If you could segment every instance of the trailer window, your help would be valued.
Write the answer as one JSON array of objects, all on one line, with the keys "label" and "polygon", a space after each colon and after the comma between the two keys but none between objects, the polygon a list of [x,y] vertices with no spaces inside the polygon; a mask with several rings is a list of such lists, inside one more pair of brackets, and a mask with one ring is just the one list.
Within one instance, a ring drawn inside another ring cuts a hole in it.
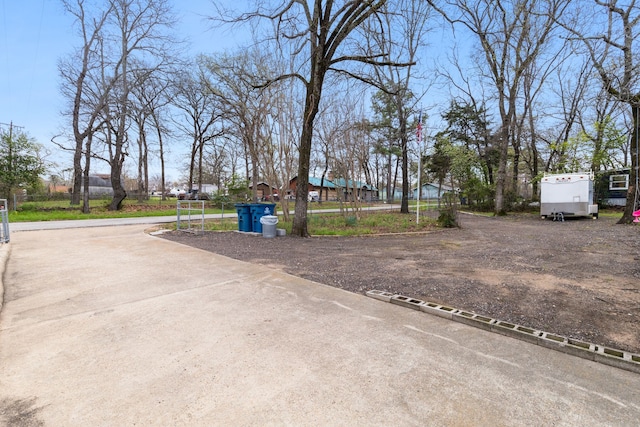
[{"label": "trailer window", "polygon": [[629,174],[623,174],[621,175],[611,175],[610,179],[609,190],[627,190],[629,186]]}]

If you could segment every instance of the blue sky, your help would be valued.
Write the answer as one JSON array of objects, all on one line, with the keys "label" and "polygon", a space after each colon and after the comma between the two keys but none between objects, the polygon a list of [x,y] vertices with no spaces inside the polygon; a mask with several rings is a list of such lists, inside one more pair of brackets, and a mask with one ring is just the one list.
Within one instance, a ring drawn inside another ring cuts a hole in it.
[{"label": "blue sky", "polygon": [[[72,26],[74,20],[64,12],[59,0],[0,0],[0,123],[4,130],[12,122],[51,151],[55,160],[61,157],[60,150],[50,143],[51,137],[57,134],[65,119],[59,114],[65,104],[58,90],[59,83],[57,64],[59,58],[69,54],[80,42]],[[213,14],[210,0],[174,0],[174,10],[183,18],[177,27],[179,36],[192,40],[192,53],[211,52],[231,45],[228,34],[222,37],[211,30],[202,15]],[[174,171],[172,179],[179,179],[178,172]],[[181,165],[170,165],[175,168]]]},{"label": "blue sky", "polygon": [[[28,134],[52,153],[50,160],[59,164],[49,172],[56,173],[71,166],[71,158],[69,153],[61,150],[49,141],[59,133],[66,121],[60,114],[65,102],[59,92],[58,60],[72,52],[81,42],[73,27],[73,19],[65,13],[59,0],[0,0],[0,124],[5,130],[10,122]],[[238,45],[237,37],[244,39],[241,29],[233,33],[221,30],[213,31],[204,17],[215,12],[210,0],[168,0],[173,2],[174,11],[182,17],[176,28],[178,35],[191,41],[191,54],[210,53]],[[167,180],[176,181],[181,178],[186,157],[174,144],[167,163]],[[108,166],[95,163],[92,168],[94,173],[108,173]],[[245,2],[241,0],[227,0],[231,6],[241,7]],[[151,174],[159,173],[159,166],[151,164]],[[134,168],[133,161],[124,166]],[[436,43],[444,42],[436,39]],[[425,131],[428,125],[425,121]],[[183,151],[189,151],[187,146]]]},{"label": "blue sky", "polygon": [[61,102],[57,87],[58,82],[56,64],[57,58],[69,50],[73,42],[70,20],[62,14],[62,10],[56,0],[28,0],[21,2],[9,0],[1,0],[0,22],[0,120],[4,127],[11,121],[42,143],[47,142],[56,129]]}]

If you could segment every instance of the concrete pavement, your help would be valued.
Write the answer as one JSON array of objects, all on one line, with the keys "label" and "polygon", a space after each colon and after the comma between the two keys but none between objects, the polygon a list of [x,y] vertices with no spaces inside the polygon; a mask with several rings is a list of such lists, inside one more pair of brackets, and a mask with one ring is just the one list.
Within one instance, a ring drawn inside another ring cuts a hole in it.
[{"label": "concrete pavement", "polygon": [[[125,225],[149,225],[165,223],[176,223],[176,215],[170,216],[148,217],[115,218],[95,219],[68,220],[54,221],[22,222],[10,223],[10,229],[11,233],[18,231],[27,231],[46,230],[97,227]],[[236,218],[238,214],[232,213],[225,213],[224,215],[220,214],[206,214],[204,219]]]},{"label": "concrete pavement", "polygon": [[145,225],[12,232],[11,252],[4,276],[4,303],[0,317],[0,425],[90,426],[337,425],[558,426],[637,425],[640,418],[640,375],[593,362],[433,316],[287,275],[277,270],[230,259],[144,234]]}]

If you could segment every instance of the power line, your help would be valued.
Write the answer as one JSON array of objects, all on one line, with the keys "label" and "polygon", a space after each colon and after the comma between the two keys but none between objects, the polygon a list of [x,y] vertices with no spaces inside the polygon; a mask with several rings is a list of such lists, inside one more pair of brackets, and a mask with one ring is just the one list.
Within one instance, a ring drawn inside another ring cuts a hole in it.
[{"label": "power line", "polygon": [[[3,64],[2,65],[7,71],[7,76],[10,76],[9,72],[10,68],[8,41],[7,26],[7,20],[6,5],[4,0],[2,0],[2,50],[4,53],[2,60]],[[7,83],[6,89],[10,88],[10,79],[7,79],[6,83]]]},{"label": "power line", "polygon": [[34,54],[33,61],[31,65],[30,79],[27,97],[27,108],[30,108],[31,103],[31,99],[33,91],[33,83],[35,79],[35,71],[38,65],[38,62],[40,50],[40,46],[42,31],[44,17],[45,7],[45,2],[46,1],[42,0],[42,4],[40,14],[40,18],[37,32],[36,45],[34,50]]},{"label": "power line", "polygon": [[22,126],[14,125],[13,122],[7,123],[1,123],[0,121],[0,131],[2,128],[2,126],[8,126],[9,128],[9,138],[12,139],[13,137],[13,129],[16,128],[20,129],[24,129],[24,127]]}]

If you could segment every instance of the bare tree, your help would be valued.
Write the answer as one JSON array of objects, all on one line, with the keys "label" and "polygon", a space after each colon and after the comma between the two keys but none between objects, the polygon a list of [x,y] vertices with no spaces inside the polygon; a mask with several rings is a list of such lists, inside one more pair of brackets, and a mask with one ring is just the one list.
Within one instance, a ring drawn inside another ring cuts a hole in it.
[{"label": "bare tree", "polygon": [[[624,104],[609,95],[605,89],[600,87],[598,92],[585,95],[584,104],[589,106],[578,117],[580,132],[578,136],[579,140],[587,154],[585,161],[589,166],[589,170],[595,173],[603,170],[629,166],[626,163],[628,158],[627,131],[621,131],[618,127],[621,118],[624,123],[625,116],[628,112]],[[626,123],[622,125],[626,130]]]},{"label": "bare tree", "polygon": [[334,148],[335,142],[346,129],[346,123],[342,108],[340,108],[342,103],[352,105],[352,96],[346,96],[345,92],[337,93],[331,91],[327,91],[320,105],[314,128],[314,146],[312,150],[310,170],[312,171],[312,176],[320,178],[319,202],[328,200],[328,191],[325,190],[325,183],[329,180],[334,154]]},{"label": "bare tree", "polygon": [[[109,209],[118,210],[127,194],[121,182],[123,166],[127,153],[127,144],[130,138],[129,131],[131,93],[137,77],[155,72],[173,60],[173,40],[167,35],[167,31],[175,21],[166,0],[108,0],[96,14],[97,18],[86,16],[85,0],[76,0],[75,4],[65,0],[65,7],[76,19],[80,26],[83,39],[83,47],[79,55],[82,59],[80,68],[73,68],[69,63],[60,65],[61,73],[67,84],[74,81],[75,90],[63,92],[71,97],[73,91],[73,107],[71,112],[76,146],[74,157],[75,181],[77,181],[80,159],[84,151],[86,161],[84,175],[87,180],[92,147],[88,143],[98,141],[93,134],[99,130],[105,135],[101,142],[107,144],[108,159],[111,170],[111,182],[114,193]],[[82,145],[87,142],[83,151]]]},{"label": "bare tree", "polygon": [[[162,200],[165,200],[165,144],[164,140],[166,135],[170,134],[170,130],[165,124],[164,116],[170,103],[170,90],[172,74],[162,73],[149,76],[134,89],[135,100],[137,107],[143,110],[154,128],[158,146],[157,152],[161,168],[159,182],[162,196]],[[146,186],[144,187],[149,188],[148,175],[148,165],[144,165]]]},{"label": "bare tree", "polygon": [[[160,116],[170,101],[168,93],[170,76],[165,73],[147,73],[142,69],[134,74],[135,82],[132,88],[131,117],[137,128],[138,167],[137,186],[138,200],[142,202],[149,190],[149,156],[154,154],[151,146],[154,135],[157,139],[158,147],[158,154],[161,161],[161,182],[164,182],[164,164],[163,137],[168,131],[161,121]],[[164,198],[164,186],[162,185],[162,193]]]},{"label": "bare tree", "polygon": [[246,179],[253,183],[253,199],[257,201],[257,183],[261,180],[260,160],[261,154],[269,140],[268,131],[269,127],[268,118],[270,111],[270,95],[268,91],[255,89],[250,82],[257,80],[257,75],[264,75],[263,68],[269,61],[257,50],[240,52],[233,55],[222,55],[215,57],[202,58],[203,63],[209,74],[208,83],[210,92],[218,98],[222,108],[225,122],[229,124],[225,130],[225,134],[232,136],[241,143],[245,153],[245,165]]},{"label": "bare tree", "polygon": [[[413,100],[403,99],[397,100],[398,96],[381,90],[373,95],[371,99],[373,116],[372,123],[372,129],[376,138],[374,148],[374,154],[384,156],[385,162],[384,168],[386,171],[386,199],[387,203],[393,203],[394,199],[397,181],[397,170],[402,159],[403,152],[400,134],[397,104],[399,100],[402,106]],[[412,94],[406,89],[403,96],[413,98]],[[403,131],[406,133],[406,124]]]},{"label": "bare tree", "polygon": [[288,193],[290,180],[295,176],[295,170],[298,160],[296,146],[300,136],[296,124],[300,122],[301,104],[300,106],[301,97],[292,81],[280,81],[270,93],[270,128],[271,142],[266,145],[267,149],[263,153],[263,159],[262,164],[265,177],[269,182],[277,186],[282,206],[282,213],[285,220],[289,221],[289,211],[288,198],[284,196]]},{"label": "bare tree", "polygon": [[112,34],[115,60],[112,70],[113,78],[117,83],[117,93],[113,99],[114,103],[108,115],[109,129],[113,136],[110,152],[111,182],[113,189],[113,197],[109,206],[109,210],[119,210],[127,194],[121,180],[125,158],[127,154],[126,145],[128,141],[128,124],[133,75],[141,71],[136,65],[143,66],[147,73],[155,72],[173,61],[173,41],[166,33],[172,27],[174,20],[167,0],[109,0],[113,7],[113,13],[110,17],[114,30]]},{"label": "bare tree", "polygon": [[198,189],[202,188],[202,177],[205,145],[221,134],[221,128],[217,126],[222,116],[221,106],[216,95],[211,91],[209,83],[204,76],[204,72],[202,66],[196,66],[192,73],[183,73],[174,84],[174,90],[173,105],[183,113],[179,120],[175,120],[176,126],[183,134],[188,135],[191,141],[189,164],[189,191],[192,190],[193,183],[197,181]]},{"label": "bare tree", "polygon": [[[543,99],[549,87],[557,83],[552,80],[556,74],[560,80],[564,80],[567,70],[562,68],[565,63],[575,66],[570,60],[573,55],[564,41],[556,43],[548,43],[541,46],[538,54],[533,57],[522,73],[519,96],[519,110],[515,120],[512,141],[513,154],[512,175],[512,187],[516,192],[516,196],[534,197],[538,194],[538,182],[537,177],[540,170],[540,158],[538,152],[538,118],[545,115],[546,108],[542,105]],[[532,183],[532,193],[528,195],[528,186],[526,186],[526,194],[522,194],[518,191],[521,183],[521,177],[520,168],[523,163],[527,165],[525,180]]]},{"label": "bare tree", "polygon": [[495,185],[496,177],[496,168],[499,162],[497,156],[496,138],[492,131],[491,124],[494,117],[487,108],[490,98],[487,93],[491,90],[484,87],[487,86],[480,76],[464,68],[458,51],[455,46],[449,59],[452,67],[442,66],[437,66],[436,73],[448,83],[452,96],[450,111],[443,114],[443,119],[447,115],[451,114],[459,116],[453,122],[462,120],[466,129],[462,138],[468,138],[475,147],[482,164],[482,171],[484,183],[491,186]]},{"label": "bare tree", "polygon": [[[401,151],[402,173],[402,190],[401,213],[408,213],[409,179],[409,166],[408,145],[411,132],[409,132],[409,119],[417,110],[416,105],[421,96],[416,97],[410,89],[415,72],[414,66],[418,55],[419,48],[424,45],[424,37],[428,29],[427,25],[430,9],[428,3],[421,0],[399,0],[393,4],[387,3],[384,7],[384,12],[380,18],[383,31],[377,31],[376,27],[368,28],[367,35],[371,39],[370,43],[378,48],[374,50],[385,52],[390,65],[383,67],[375,67],[373,81],[387,93],[386,100],[394,106],[397,131]],[[407,67],[399,67],[392,65],[400,62],[407,63]],[[393,13],[392,7],[401,12]]]},{"label": "bare tree", "polygon": [[577,60],[564,62],[556,70],[554,76],[555,84],[551,86],[548,93],[554,96],[554,105],[549,106],[547,118],[548,125],[543,129],[537,125],[535,138],[538,143],[534,150],[538,155],[542,164],[542,172],[565,172],[569,161],[569,152],[568,148],[572,138],[576,135],[576,129],[579,125],[584,111],[587,107],[588,91],[591,79],[590,66],[588,61],[577,62],[582,58],[577,58]]},{"label": "bare tree", "polygon": [[226,141],[223,135],[220,135],[215,138],[205,147],[205,151],[203,167],[203,174],[206,178],[207,182],[213,183],[219,191],[222,189],[232,175],[230,175],[231,163],[231,158]]},{"label": "bare tree", "polygon": [[508,191],[507,173],[509,146],[514,136],[517,115],[518,97],[525,73],[549,40],[556,27],[555,18],[561,15],[569,3],[569,0],[451,0],[444,2],[427,1],[453,25],[461,25],[473,34],[479,43],[489,77],[493,85],[499,116],[501,120],[497,143],[500,155],[496,181],[495,214],[505,214],[505,196]]},{"label": "bare tree", "polygon": [[629,106],[633,120],[632,143],[630,149],[631,165],[626,205],[623,215],[618,223],[623,224],[632,222],[634,218],[632,214],[637,207],[639,197],[638,178],[638,150],[640,135],[640,76],[637,71],[639,64],[638,53],[634,48],[634,43],[640,35],[640,7],[635,0],[624,1],[612,0],[594,0],[590,7],[586,4],[581,4],[572,9],[572,13],[558,18],[566,30],[585,47],[588,55],[601,78],[604,87],[610,96]]},{"label": "bare tree", "polygon": [[[93,74],[102,67],[103,63],[101,54],[103,42],[102,34],[106,25],[107,19],[113,10],[113,5],[109,3],[105,9],[96,11],[95,16],[88,15],[84,0],[63,0],[63,5],[67,13],[73,16],[82,40],[82,45],[76,53],[66,60],[61,60],[57,66],[62,80],[61,85],[62,94],[70,100],[70,109],[63,114],[70,116],[74,143],[73,150],[73,178],[71,204],[75,205],[80,204],[80,190],[82,186],[83,169],[82,165],[83,153],[87,154],[86,159],[89,160],[90,146],[85,148],[85,143],[91,139],[91,135],[97,127],[97,122],[111,90],[112,86],[101,87],[102,81]],[[83,212],[89,213],[89,206],[87,202],[83,208]],[[85,163],[86,174],[88,178],[89,164]],[[86,198],[88,198],[88,186],[85,186]]]},{"label": "bare tree", "polygon": [[271,22],[275,33],[275,41],[281,48],[289,46],[291,56],[300,60],[292,72],[278,75],[268,81],[273,82],[289,78],[296,78],[303,84],[306,92],[302,121],[299,148],[298,182],[296,190],[295,214],[292,231],[292,235],[308,237],[307,223],[308,183],[314,123],[318,111],[327,72],[336,71],[354,77],[359,76],[343,67],[350,62],[372,65],[390,65],[381,52],[373,52],[363,55],[360,50],[354,47],[358,40],[357,30],[369,19],[380,14],[387,0],[315,0],[311,2],[300,0],[287,0],[268,10],[260,7],[233,20],[233,22],[249,21],[266,19]]},{"label": "bare tree", "polygon": [[[338,177],[342,186],[339,190],[338,199],[342,202],[346,201],[340,191],[349,191],[356,194],[353,188],[346,188],[348,184],[353,184],[353,179],[363,179],[364,171],[368,169],[369,154],[372,149],[365,145],[370,141],[365,138],[366,131],[363,126],[362,112],[363,106],[361,101],[362,97],[354,96],[350,92],[331,93],[322,100],[314,132],[316,142],[315,158],[317,166],[321,169],[319,203],[323,199],[328,200],[329,193],[325,186],[325,182]],[[364,178],[368,184],[372,182]]]},{"label": "bare tree", "polygon": [[297,90],[295,85],[288,85],[287,89],[280,92],[279,96],[276,98],[274,107],[276,112],[279,129],[279,163],[278,168],[280,172],[282,186],[280,192],[284,218],[289,221],[289,211],[288,200],[285,196],[289,190],[289,183],[295,174],[298,163],[298,155],[297,144],[300,139],[300,130],[296,124],[301,122],[301,110],[302,98]]},{"label": "bare tree", "polygon": [[134,97],[132,101],[130,116],[137,129],[137,171],[136,189],[138,202],[142,202],[148,192],[148,159],[149,153],[147,129],[147,124],[149,120],[149,115],[147,107],[140,103],[140,97],[137,92],[144,89],[144,77],[141,75],[141,79],[137,81],[132,90]]}]

